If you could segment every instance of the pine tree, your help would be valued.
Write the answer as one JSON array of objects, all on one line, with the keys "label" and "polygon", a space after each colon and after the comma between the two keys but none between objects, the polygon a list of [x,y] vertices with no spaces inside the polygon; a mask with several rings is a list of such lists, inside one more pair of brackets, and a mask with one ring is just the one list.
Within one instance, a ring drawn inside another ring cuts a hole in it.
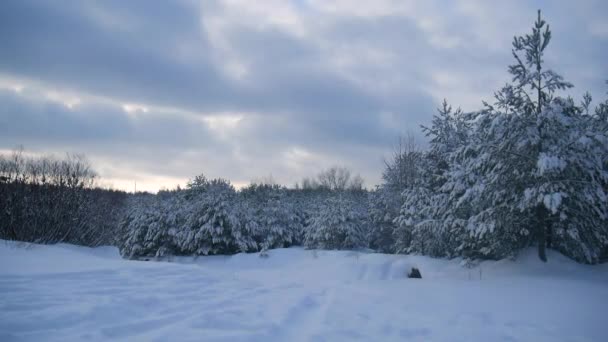
[{"label": "pine tree", "polygon": [[286,197],[282,191],[276,191],[267,201],[261,213],[265,219],[263,228],[264,236],[263,248],[267,249],[281,247],[288,247],[296,243],[299,235],[302,229],[300,218],[296,214],[294,206],[287,202]]},{"label": "pine tree", "polygon": [[333,249],[350,249],[363,247],[367,247],[365,219],[363,214],[353,201],[340,194],[339,195],[326,201],[323,207],[318,214],[312,217],[311,224],[306,234],[306,246],[310,248]]},{"label": "pine tree", "polygon": [[379,187],[371,194],[369,202],[369,211],[370,227],[368,240],[370,244],[370,248],[383,253],[393,253],[395,245],[394,232],[396,228],[395,219],[398,215],[401,202],[401,197],[399,191],[391,189],[384,185]]},{"label": "pine tree", "polygon": [[128,258],[145,257],[161,257],[175,252],[169,230],[171,226],[175,222],[171,220],[173,209],[167,205],[167,201],[157,198],[151,199],[141,198],[130,210],[122,223],[122,229],[126,232],[126,236],[121,246],[121,255]]},{"label": "pine tree", "polygon": [[240,225],[235,208],[236,200],[236,193],[233,187],[225,180],[217,179],[204,184],[203,191],[200,185],[190,189],[190,213],[186,218],[185,227],[178,232],[176,236],[179,248],[186,253],[195,255],[222,254],[232,254],[241,250],[244,246],[237,242],[237,238],[241,238]]},{"label": "pine tree", "polygon": [[238,222],[232,229],[232,234],[239,252],[252,252],[260,249],[259,241],[258,240],[262,230],[260,226],[259,218],[257,217],[255,208],[247,201],[240,197],[236,201],[235,206],[237,222]]},{"label": "pine tree", "polygon": [[[539,13],[532,34],[515,38],[513,54],[517,63],[509,67],[515,84],[506,86],[496,94],[496,107],[487,105],[486,110],[471,114],[468,120],[471,132],[470,142],[453,153],[451,179],[454,184],[466,184],[466,190],[460,194],[452,192],[451,206],[465,203],[470,213],[467,225],[469,235],[464,241],[463,250],[476,251],[493,258],[505,257],[533,243],[537,244],[539,259],[546,261],[546,248],[554,246],[579,261],[597,262],[606,238],[604,224],[606,218],[605,187],[606,168],[596,156],[605,154],[605,133],[597,132],[598,120],[585,114],[590,98],[586,98],[582,107],[576,106],[572,100],[556,97],[555,92],[573,86],[553,71],[544,69],[543,55],[551,37],[551,33]],[[518,52],[525,52],[525,62],[518,56]]]},{"label": "pine tree", "polygon": [[555,91],[574,87],[571,83],[564,81],[563,77],[549,69],[544,69],[544,52],[551,40],[552,36],[549,26],[541,17],[541,11],[538,9],[538,16],[531,33],[524,36],[514,37],[512,54],[517,63],[509,66],[509,72],[513,77],[513,84],[507,84],[502,90],[497,93],[498,103],[500,107],[508,111],[540,115],[545,105],[552,101]]},{"label": "pine tree", "polygon": [[462,233],[462,210],[455,204],[454,197],[463,193],[468,184],[461,181],[463,175],[454,157],[455,151],[467,145],[469,127],[465,119],[465,114],[458,108],[455,112],[445,99],[434,118],[430,127],[423,127],[423,130],[430,139],[430,149],[422,155],[419,161],[417,172],[420,176],[412,186],[404,190],[401,196],[403,200],[399,215],[394,222],[398,225],[394,232],[395,244],[395,250],[400,253],[418,253],[436,256],[454,256],[458,247],[459,237]]}]

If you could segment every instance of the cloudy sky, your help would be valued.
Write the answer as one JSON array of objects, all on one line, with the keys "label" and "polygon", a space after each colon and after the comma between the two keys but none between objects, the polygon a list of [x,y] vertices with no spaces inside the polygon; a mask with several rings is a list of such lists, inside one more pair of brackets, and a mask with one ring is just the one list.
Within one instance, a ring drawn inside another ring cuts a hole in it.
[{"label": "cloudy sky", "polygon": [[588,89],[597,100],[604,99],[608,74],[608,1],[523,1],[295,0],[241,0],[163,1],[130,0],[86,1],[5,0],[0,3],[0,148],[4,153],[21,144],[31,153],[85,153],[106,184],[131,191],[136,180],[139,189],[156,190],[185,183],[187,179],[202,172],[209,177],[226,177],[238,186],[268,175],[287,185],[332,165],[344,165],[362,174],[368,186],[379,183],[383,159],[400,133],[418,132],[418,125],[428,123],[442,98],[466,110],[478,109],[482,99],[491,100],[493,91],[509,80],[506,67],[511,62],[510,45],[513,35],[527,33],[540,7],[555,34],[545,62],[577,86],[571,93],[577,97]]}]

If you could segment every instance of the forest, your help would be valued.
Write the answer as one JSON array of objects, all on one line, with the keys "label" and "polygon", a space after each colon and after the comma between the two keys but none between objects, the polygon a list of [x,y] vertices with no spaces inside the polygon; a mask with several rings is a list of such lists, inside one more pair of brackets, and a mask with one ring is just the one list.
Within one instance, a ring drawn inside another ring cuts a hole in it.
[{"label": "forest", "polygon": [[463,112],[444,101],[428,126],[420,127],[428,140],[425,149],[411,137],[402,138],[382,170],[383,183],[372,189],[364,188],[362,179],[346,168],[332,167],[292,188],[264,182],[254,183],[238,190],[226,179],[209,179],[203,174],[193,177],[184,189],[163,190],[157,193],[130,193],[99,188],[94,167],[81,155],[68,155],[62,158],[29,155],[20,150],[0,156],[0,239],[52,244],[62,242],[88,246],[117,245],[125,258],[144,258],[174,255],[206,255],[260,252],[279,247],[302,246],[312,249],[369,249],[384,253],[422,254],[440,258],[499,259],[515,257],[519,251],[534,245],[541,260],[547,261],[547,249],[556,250],[580,263],[596,264],[608,260],[608,99],[594,103],[589,93],[577,100],[566,93],[574,86],[544,63],[545,54],[552,37],[549,27],[539,13],[531,33],[514,38],[512,45],[513,64],[507,67],[509,82],[496,91],[493,101],[483,102],[479,111]]}]

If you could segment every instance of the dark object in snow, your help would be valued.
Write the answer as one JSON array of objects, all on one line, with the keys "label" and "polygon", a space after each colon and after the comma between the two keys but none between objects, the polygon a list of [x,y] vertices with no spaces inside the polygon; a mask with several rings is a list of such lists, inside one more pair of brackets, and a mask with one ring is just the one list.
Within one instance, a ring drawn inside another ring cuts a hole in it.
[{"label": "dark object in snow", "polygon": [[407,274],[408,278],[415,278],[422,279],[420,271],[416,268],[413,267],[409,273]]},{"label": "dark object in snow", "polygon": [[262,251],[260,251],[259,256],[261,258],[267,258],[269,257],[267,249],[262,249]]}]

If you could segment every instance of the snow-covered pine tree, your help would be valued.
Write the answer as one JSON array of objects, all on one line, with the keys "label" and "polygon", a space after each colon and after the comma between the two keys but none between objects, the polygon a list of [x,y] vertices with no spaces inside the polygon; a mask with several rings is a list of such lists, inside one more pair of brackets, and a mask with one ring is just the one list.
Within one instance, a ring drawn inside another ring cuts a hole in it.
[{"label": "snow-covered pine tree", "polygon": [[304,242],[304,233],[307,222],[308,217],[305,208],[304,202],[299,194],[297,194],[301,191],[288,189],[285,194],[286,205],[289,207],[291,217],[290,219],[292,223],[294,228],[292,231],[293,245],[299,246],[303,246]]},{"label": "snow-covered pine tree", "polygon": [[306,236],[309,232],[313,219],[324,207],[325,203],[330,197],[332,195],[330,191],[319,188],[311,189],[307,188],[293,192],[291,196],[295,205],[296,213],[302,226],[302,231],[298,237],[301,245],[305,245]]},{"label": "snow-covered pine tree", "polygon": [[[600,127],[601,126],[604,131],[608,131],[605,127],[608,125],[608,97],[606,100],[598,105],[595,110],[595,115],[599,120],[601,123]],[[608,84],[608,79],[606,82],[607,86]]]},{"label": "snow-covered pine tree", "polygon": [[[540,260],[546,261],[546,247],[555,247],[579,261],[597,262],[606,242],[606,204],[605,196],[606,168],[596,156],[604,154],[606,133],[597,131],[597,119],[583,114],[584,110],[574,105],[573,101],[556,97],[554,92],[573,86],[556,73],[544,68],[543,55],[551,37],[551,33],[539,14],[531,35],[515,38],[513,54],[517,64],[508,67],[515,83],[507,86],[497,93],[495,106],[488,105],[486,110],[473,114],[469,121],[472,131],[470,143],[455,152],[455,170],[469,178],[468,189],[451,204],[467,203],[471,211],[467,226],[470,236],[462,248],[495,258],[505,257],[528,245],[536,243]],[[520,52],[524,53],[524,59],[519,56]]]},{"label": "snow-covered pine tree", "polygon": [[454,163],[454,152],[468,142],[468,128],[465,118],[465,114],[459,109],[454,111],[450,105],[444,100],[442,107],[438,109],[438,113],[434,116],[430,127],[423,127],[424,132],[430,139],[430,149],[422,155],[418,163],[419,176],[411,187],[403,190],[402,197],[403,202],[399,214],[395,220],[397,227],[394,232],[395,244],[395,250],[399,253],[418,253],[436,256],[454,256],[459,246],[460,237],[462,233],[462,222],[463,210],[452,206],[450,200],[454,195],[463,191],[466,187],[466,183],[462,183],[458,165]]},{"label": "snow-covered pine tree", "polygon": [[410,189],[418,183],[422,173],[421,165],[424,154],[419,147],[413,135],[409,135],[406,137],[400,137],[394,148],[393,153],[389,159],[385,161],[385,168],[382,175],[383,182],[376,190],[372,192],[369,201],[370,234],[369,239],[371,248],[384,253],[392,253],[395,249],[395,231],[397,227],[395,220],[399,214],[402,203],[401,193]]},{"label": "snow-covered pine tree", "polygon": [[468,213],[467,208],[452,202],[454,193],[460,193],[464,189],[448,175],[446,180],[438,181],[439,175],[431,174],[432,170],[437,170],[435,162],[429,152],[424,160],[429,173],[421,179],[418,185],[404,191],[402,195],[403,203],[399,215],[395,220],[397,227],[395,231],[395,250],[399,253],[418,253],[438,257],[454,257],[460,253],[465,222]]},{"label": "snow-covered pine tree", "polygon": [[236,192],[230,183],[221,179],[216,179],[189,187],[188,192],[189,205],[190,209],[183,228],[176,233],[176,239],[180,250],[187,254],[196,255],[221,254],[232,254],[243,249],[246,243],[242,245],[242,241],[237,242],[237,238],[242,238],[240,225],[235,208],[236,202]]},{"label": "snow-covered pine tree", "polygon": [[259,239],[262,230],[256,208],[251,202],[246,200],[242,196],[238,196],[234,204],[236,212],[237,220],[238,224],[233,227],[232,233],[239,252],[249,252],[258,251],[261,247],[259,243]]},{"label": "snow-covered pine tree", "polygon": [[339,192],[336,196],[327,200],[320,211],[312,217],[310,226],[306,232],[305,245],[310,248],[333,249],[350,249],[363,247],[367,246],[366,236],[365,215],[353,200],[347,198]]},{"label": "snow-covered pine tree", "polygon": [[249,213],[246,221],[253,223],[255,221],[256,229],[254,236],[257,243],[261,249],[266,250],[272,248],[288,246],[292,243],[292,235],[289,229],[287,219],[292,213],[284,210],[285,201],[281,200],[284,195],[284,189],[277,185],[263,184],[252,184],[241,190],[240,194],[243,200],[243,204]]},{"label": "snow-covered pine tree", "polygon": [[521,214],[518,207],[521,194],[530,180],[529,178],[532,159],[527,157],[524,143],[517,148],[513,140],[525,133],[527,129],[519,126],[522,122],[514,115],[505,115],[501,112],[484,111],[475,113],[471,121],[471,138],[466,146],[463,146],[454,153],[454,166],[447,184],[454,183],[451,189],[449,203],[453,212],[460,206],[466,206],[468,213],[462,217],[466,220],[461,253],[466,257],[498,259],[510,256],[531,243],[532,239],[530,216]]},{"label": "snow-covered pine tree", "polygon": [[296,243],[302,228],[300,219],[296,213],[293,205],[288,202],[284,190],[278,190],[271,193],[271,195],[267,200],[262,211],[262,229],[264,238],[262,244],[264,249],[290,246]]},{"label": "snow-covered pine tree", "polygon": [[382,253],[393,253],[395,246],[394,232],[396,228],[395,219],[398,215],[401,202],[400,192],[390,189],[384,185],[379,187],[371,193],[369,201],[369,214],[370,226],[368,239],[370,248]]},{"label": "snow-covered pine tree", "polygon": [[[441,225],[440,221],[436,220],[431,217],[431,212],[432,206],[431,199],[433,196],[432,190],[424,186],[417,186],[403,191],[403,202],[399,214],[394,220],[396,227],[393,232],[394,238],[394,246],[393,248],[396,253],[409,253],[411,252],[424,254],[426,250],[424,248],[426,241],[424,231],[432,228],[428,224],[436,224]],[[417,243],[413,243],[416,247],[412,246],[413,235],[417,235]]]},{"label": "snow-covered pine tree", "polygon": [[527,194],[542,196],[542,201],[552,217],[547,235],[548,246],[557,249],[580,262],[595,263],[600,262],[608,246],[608,167],[607,160],[608,152],[607,123],[599,116],[582,114],[584,109],[575,106],[572,100],[557,99],[550,104],[545,112],[552,119],[546,128],[551,138],[547,142],[549,146],[548,151],[542,154],[537,162],[538,171],[546,181],[539,190],[533,189]]},{"label": "snow-covered pine tree", "polygon": [[174,208],[170,208],[167,201],[157,198],[151,198],[141,197],[136,199],[137,203],[133,204],[121,224],[121,228],[126,234],[120,249],[121,255],[128,258],[145,257],[160,257],[174,252],[174,247],[169,232],[170,227],[174,223],[171,218],[172,214]]}]

